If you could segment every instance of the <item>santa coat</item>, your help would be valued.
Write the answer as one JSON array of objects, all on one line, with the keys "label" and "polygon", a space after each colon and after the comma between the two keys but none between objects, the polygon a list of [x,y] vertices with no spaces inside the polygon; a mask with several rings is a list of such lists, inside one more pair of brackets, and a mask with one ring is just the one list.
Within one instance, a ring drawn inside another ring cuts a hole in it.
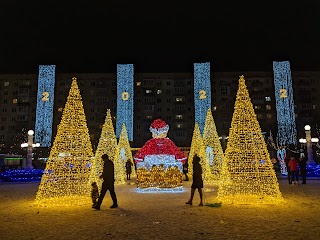
[{"label": "santa coat", "polygon": [[183,165],[187,159],[187,158],[179,148],[175,145],[173,141],[168,138],[153,138],[149,140],[144,144],[144,145],[134,156],[135,163],[143,162],[146,156],[155,155],[161,155],[172,156],[176,159],[174,160],[181,162]]}]

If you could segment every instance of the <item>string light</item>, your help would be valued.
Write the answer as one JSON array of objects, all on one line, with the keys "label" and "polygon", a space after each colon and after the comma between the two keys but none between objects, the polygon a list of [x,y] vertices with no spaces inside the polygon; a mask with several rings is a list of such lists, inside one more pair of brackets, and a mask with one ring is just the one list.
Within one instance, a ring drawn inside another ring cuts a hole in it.
[{"label": "string light", "polygon": [[203,141],[206,148],[206,152],[207,158],[212,156],[213,158],[213,162],[209,161],[210,167],[213,174],[213,176],[214,180],[218,180],[220,176],[221,168],[224,157],[224,155],[219,137],[214,120],[212,114],[210,107],[207,112],[206,120],[204,128],[203,137]]},{"label": "string light", "polygon": [[55,65],[40,65],[39,68],[38,84],[37,101],[36,112],[35,135],[35,142],[39,142],[42,147],[50,147],[51,145],[52,134],[53,114],[54,97],[55,77]]},{"label": "string light", "polygon": [[277,118],[278,124],[278,141],[281,146],[285,146],[288,144],[296,144],[297,139],[296,138],[297,135],[295,121],[294,105],[292,83],[291,72],[290,67],[290,63],[287,61],[278,62],[274,61],[273,63],[274,77],[275,92],[276,100]]},{"label": "string light", "polygon": [[125,124],[127,128],[128,138],[131,141],[133,141],[133,109],[134,103],[133,99],[134,95],[134,88],[133,75],[134,71],[133,68],[133,64],[117,64],[117,109],[116,132],[116,136],[119,138],[123,124]]},{"label": "string light", "polygon": [[222,170],[219,184],[218,195],[218,200],[222,202],[231,203],[277,203],[283,200],[273,166],[258,122],[245,83],[244,76],[240,76],[238,90],[234,110],[225,157],[222,166]]},{"label": "string light", "polygon": [[[124,125],[123,123],[118,145],[118,149],[120,150],[120,158],[125,167],[125,165],[128,159],[133,165],[131,166],[134,166],[133,158],[131,149],[127,133],[125,123]],[[132,167],[132,174],[130,174],[134,177],[136,176],[136,172],[134,167]]]},{"label": "string light", "polygon": [[93,156],[92,148],[81,96],[77,83],[76,78],[73,78],[71,86],[60,124],[58,126],[57,132],[39,187],[36,197],[36,202],[40,205],[70,205],[84,203],[89,200],[90,192],[90,188],[88,181],[90,173],[91,159]]},{"label": "string light", "polygon": [[200,131],[202,134],[204,127],[205,121],[207,110],[207,109],[211,107],[211,95],[210,72],[210,64],[211,63],[208,62],[204,63],[194,63],[194,90],[195,112],[195,122],[199,124]]},{"label": "string light", "polygon": [[104,162],[101,156],[107,154],[114,164],[114,168],[115,182],[116,185],[123,184],[125,183],[125,177],[126,179],[125,171],[125,167],[123,163],[120,158],[120,153],[117,145],[117,141],[112,121],[110,109],[107,109],[107,114],[105,120],[105,122],[102,127],[102,131],[100,137],[98,145],[93,162],[92,171],[90,175],[90,182],[96,181],[100,190],[101,189],[102,181],[104,180],[99,177],[102,175]]},{"label": "string light", "polygon": [[191,179],[193,172],[193,158],[196,153],[200,158],[200,164],[202,168],[202,177],[205,184],[213,184],[214,177],[211,171],[209,162],[206,156],[206,152],[204,143],[200,133],[200,131],[198,123],[196,123],[194,127],[194,128],[191,145],[189,154],[188,159],[188,174]]}]

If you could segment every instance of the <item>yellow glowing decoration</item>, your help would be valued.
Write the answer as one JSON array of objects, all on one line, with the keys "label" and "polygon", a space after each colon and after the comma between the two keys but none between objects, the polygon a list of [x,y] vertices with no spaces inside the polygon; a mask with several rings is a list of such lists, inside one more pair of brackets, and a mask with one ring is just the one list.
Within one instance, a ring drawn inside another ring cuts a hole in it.
[{"label": "yellow glowing decoration", "polygon": [[129,98],[129,93],[127,92],[122,92],[122,100],[127,101]]},{"label": "yellow glowing decoration", "polygon": [[[207,162],[209,162],[211,170],[212,171],[214,180],[218,180],[220,177],[222,163],[224,159],[224,155],[215,124],[212,114],[211,109],[208,109],[204,129],[203,136],[203,140],[206,151]],[[211,158],[213,158],[213,162],[211,162]],[[212,157],[210,153],[212,150]]]},{"label": "yellow glowing decoration", "polygon": [[244,76],[240,76],[239,84],[229,136],[227,147],[225,154],[225,158],[222,165],[222,170],[219,184],[218,195],[218,200],[227,203],[277,203],[283,201],[282,195],[279,189],[279,185],[273,167],[262,133],[253,108],[245,82]]},{"label": "yellow glowing decoration", "polygon": [[57,132],[46,166],[36,197],[37,204],[49,206],[52,205],[72,205],[90,201],[90,189],[88,183],[90,172],[91,158],[93,157],[93,153],[91,144],[81,97],[76,78],[73,79],[60,124],[58,126]]},{"label": "yellow glowing decoration", "polygon": [[100,179],[103,169],[103,165],[104,163],[101,157],[103,154],[107,154],[114,164],[115,184],[121,184],[125,183],[125,177],[126,179],[125,171],[125,167],[120,159],[116,136],[115,134],[111,116],[110,109],[108,109],[104,125],[102,126],[102,130],[98,145],[93,162],[92,170],[90,177],[90,182],[96,181],[100,190],[101,189],[102,179]]},{"label": "yellow glowing decoration", "polygon": [[191,179],[193,172],[193,158],[196,153],[197,153],[200,158],[200,164],[202,168],[202,176],[204,183],[209,184],[213,184],[213,175],[211,172],[209,162],[208,162],[206,157],[205,146],[202,138],[201,135],[198,123],[195,123],[192,140],[191,146],[188,158],[188,174]]},{"label": "yellow glowing decoration", "polygon": [[42,96],[42,101],[49,101],[49,92],[43,92],[42,94],[43,98]]},{"label": "yellow glowing decoration", "polygon": [[198,97],[201,99],[206,99],[206,91],[204,90],[200,90],[199,93],[200,96]]},{"label": "yellow glowing decoration", "polygon": [[280,98],[287,98],[288,97],[287,94],[287,90],[285,89],[280,89]]},{"label": "yellow glowing decoration", "polygon": [[129,160],[130,160],[132,164],[132,171],[131,176],[135,177],[136,175],[133,159],[132,153],[130,145],[128,138],[127,129],[126,131],[125,123],[124,125],[123,123],[121,132],[120,134],[118,146],[120,157],[121,162],[125,165],[128,159]]}]

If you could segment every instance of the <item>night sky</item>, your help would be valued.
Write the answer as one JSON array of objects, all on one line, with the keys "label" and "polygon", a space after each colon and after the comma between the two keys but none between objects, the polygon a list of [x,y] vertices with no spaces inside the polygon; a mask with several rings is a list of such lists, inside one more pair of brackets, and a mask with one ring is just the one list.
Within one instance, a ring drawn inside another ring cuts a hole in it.
[{"label": "night sky", "polygon": [[306,1],[245,1],[215,1],[211,0],[186,2],[177,0],[149,1],[120,0],[90,1],[62,1],[50,0],[42,1],[10,0],[0,0],[0,73],[38,73],[38,64],[56,64],[58,72],[116,72],[116,63],[135,63],[135,72],[193,72],[193,62],[203,62],[210,61],[212,70],[218,71],[272,70],[272,61],[290,60],[292,70],[320,70],[320,4],[318,0]]}]

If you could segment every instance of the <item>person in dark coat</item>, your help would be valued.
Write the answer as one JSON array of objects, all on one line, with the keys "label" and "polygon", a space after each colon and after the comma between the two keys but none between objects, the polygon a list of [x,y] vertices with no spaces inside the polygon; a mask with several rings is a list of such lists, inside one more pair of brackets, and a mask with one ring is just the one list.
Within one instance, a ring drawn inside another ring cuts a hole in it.
[{"label": "person in dark coat", "polygon": [[203,184],[202,173],[202,169],[200,163],[200,159],[198,155],[196,153],[193,159],[193,181],[191,187],[191,196],[188,202],[185,203],[188,204],[192,205],[192,203],[194,195],[196,189],[198,189],[198,190],[200,197],[200,202],[199,206],[203,206],[203,197],[202,192]]},{"label": "person in dark coat", "polygon": [[132,167],[133,163],[128,159],[125,166],[126,168],[126,170],[127,180],[131,180]]},{"label": "person in dark coat", "polygon": [[188,159],[183,166],[183,173],[185,177],[184,181],[189,181],[188,174]]},{"label": "person in dark coat", "polygon": [[103,179],[103,181],[102,186],[97,204],[93,206],[94,209],[99,210],[105,195],[108,189],[110,192],[110,194],[113,201],[113,205],[109,208],[116,208],[118,207],[117,200],[114,188],[114,184],[115,180],[114,175],[114,165],[112,161],[109,158],[107,154],[105,154],[101,156],[104,162],[104,163],[102,175],[99,177]]},{"label": "person in dark coat", "polygon": [[306,156],[302,156],[299,160],[300,169],[300,173],[302,178],[302,184],[306,184],[306,175],[307,171],[306,168],[307,158]]}]

